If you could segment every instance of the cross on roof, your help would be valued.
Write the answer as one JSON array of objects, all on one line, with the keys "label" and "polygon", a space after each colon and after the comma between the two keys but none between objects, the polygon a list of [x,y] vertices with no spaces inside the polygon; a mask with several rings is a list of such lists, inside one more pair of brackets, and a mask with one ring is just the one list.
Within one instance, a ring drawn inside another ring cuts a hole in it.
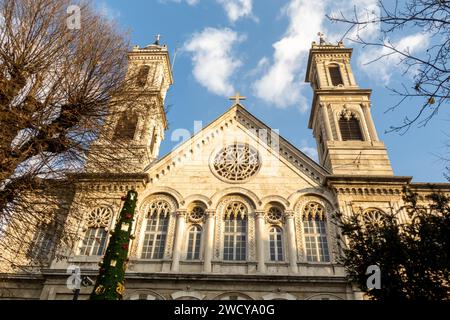
[{"label": "cross on roof", "polygon": [[321,32],[318,32],[317,36],[318,35],[320,40],[319,40],[321,45],[325,44],[326,43],[325,39],[325,35]]},{"label": "cross on roof", "polygon": [[243,96],[242,97],[238,91],[235,96],[229,98],[230,100],[234,100],[235,102],[235,104],[239,104],[241,100],[246,100],[246,97]]},{"label": "cross on roof", "polygon": [[162,35],[158,34],[155,36],[155,43],[153,44],[159,45],[160,44],[160,40],[161,36]]}]

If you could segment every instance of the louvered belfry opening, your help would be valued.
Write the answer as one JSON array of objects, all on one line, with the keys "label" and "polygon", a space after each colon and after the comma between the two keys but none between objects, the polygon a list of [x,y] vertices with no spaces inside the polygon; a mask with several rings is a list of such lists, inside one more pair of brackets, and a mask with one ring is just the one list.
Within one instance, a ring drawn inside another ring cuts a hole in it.
[{"label": "louvered belfry opening", "polygon": [[329,65],[329,70],[331,81],[333,86],[343,85],[344,84],[343,81],[339,66],[337,65],[331,65],[330,67]]},{"label": "louvered belfry opening", "polygon": [[360,121],[356,118],[354,114],[349,115],[351,116],[341,115],[341,116],[339,120],[339,125],[342,138],[343,141],[353,140],[357,140],[362,141],[363,137],[359,122]]},{"label": "louvered belfry opening", "polygon": [[137,86],[139,87],[143,87],[146,85],[150,69],[151,68],[147,65],[140,67],[139,72],[136,81]]},{"label": "louvered belfry opening", "polygon": [[137,126],[138,119],[137,114],[133,113],[130,114],[125,112],[121,117],[116,127],[113,139],[116,140],[121,140],[123,139],[132,140],[134,137]]}]

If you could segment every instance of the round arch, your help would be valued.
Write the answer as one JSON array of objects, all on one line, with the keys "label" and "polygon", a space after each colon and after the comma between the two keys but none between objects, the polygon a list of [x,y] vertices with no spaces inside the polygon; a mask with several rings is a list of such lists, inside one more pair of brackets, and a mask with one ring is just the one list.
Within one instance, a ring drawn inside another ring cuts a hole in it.
[{"label": "round arch", "polygon": [[199,194],[193,194],[186,197],[185,197],[183,201],[185,206],[188,206],[192,203],[197,202],[203,202],[208,209],[210,205],[211,207],[212,202],[210,198],[206,196]]},{"label": "round arch", "polygon": [[134,290],[127,293],[125,295],[125,300],[165,300],[165,298],[161,295],[151,290]]},{"label": "round arch", "polygon": [[211,198],[212,203],[211,208],[212,208],[216,209],[224,197],[232,195],[239,195],[244,196],[249,199],[252,203],[252,204],[255,209],[259,208],[261,206],[261,202],[257,195],[251,191],[247,189],[239,187],[231,187],[223,190],[221,190],[215,193]]},{"label": "round arch", "polygon": [[219,295],[212,299],[215,300],[254,300],[253,298],[246,294],[241,293],[237,292],[227,292]]},{"label": "round arch", "polygon": [[296,300],[299,299],[295,296],[291,294],[287,293],[272,293],[262,296],[263,301],[264,300]]},{"label": "round arch", "polygon": [[290,206],[290,205],[289,201],[282,197],[277,195],[269,195],[271,196],[266,196],[261,199],[261,206],[262,208],[266,208],[270,203],[275,203],[280,204],[283,210],[287,210]]},{"label": "round arch", "polygon": [[143,199],[145,200],[144,201],[148,198],[154,195],[161,194],[165,194],[175,199],[176,203],[177,203],[177,207],[182,207],[184,204],[184,197],[176,190],[172,188],[168,187],[152,187],[149,191],[148,193],[143,194],[142,200]]},{"label": "round arch", "polygon": [[172,293],[171,296],[173,300],[203,300],[205,296],[206,295],[193,291],[179,291]]},{"label": "round arch", "polygon": [[307,300],[344,300],[344,299],[334,294],[322,293],[318,294],[315,294],[304,299]]},{"label": "round arch", "polygon": [[338,206],[336,199],[330,191],[322,188],[323,189],[312,188],[309,188],[305,189],[299,190],[291,194],[287,199],[290,205],[288,210],[295,210],[297,205],[302,198],[307,196],[311,196],[320,198],[325,201],[332,207],[333,207],[337,208]]}]

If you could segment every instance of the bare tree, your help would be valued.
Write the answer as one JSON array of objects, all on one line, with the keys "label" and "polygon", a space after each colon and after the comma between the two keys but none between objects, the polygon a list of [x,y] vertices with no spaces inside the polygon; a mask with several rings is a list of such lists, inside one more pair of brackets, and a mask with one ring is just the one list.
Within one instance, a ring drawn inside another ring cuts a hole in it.
[{"label": "bare tree", "polygon": [[[125,79],[127,64],[128,39],[125,34],[118,31],[112,22],[96,13],[88,2],[61,0],[0,0],[0,245],[1,259],[20,266],[17,248],[27,250],[38,242],[42,244],[56,242],[54,238],[46,239],[48,235],[69,241],[72,235],[66,234],[63,227],[66,218],[60,211],[69,205],[74,195],[69,173],[79,170],[83,167],[90,145],[99,135],[102,128],[109,125],[110,113],[115,107],[131,105],[137,94],[131,94]],[[44,230],[43,239],[35,239],[40,235],[25,236],[31,228],[35,231]],[[43,250],[46,257],[55,253],[55,249],[50,245]],[[79,15],[69,8],[79,8]]]},{"label": "bare tree", "polygon": [[[350,40],[362,45],[383,48],[382,53],[374,60],[369,63],[395,55],[400,59],[399,65],[404,67],[404,74],[413,71],[414,75],[412,80],[404,76],[404,82],[401,87],[389,88],[396,95],[400,97],[400,101],[388,110],[393,110],[411,99],[418,108],[413,117],[405,117],[402,124],[391,126],[389,131],[404,133],[414,124],[424,126],[436,115],[442,106],[449,105],[450,73],[448,62],[450,47],[450,0],[416,0],[392,1],[378,0],[379,11],[367,11],[361,14],[362,8],[355,8],[353,15],[349,16],[342,13],[327,17],[333,22],[345,24],[348,28],[343,38],[347,37],[351,34]],[[404,30],[411,30],[423,32],[429,39],[429,45],[424,53],[414,53],[395,44],[391,39]],[[368,40],[362,31],[371,27],[380,28],[380,38],[375,41]]]}]

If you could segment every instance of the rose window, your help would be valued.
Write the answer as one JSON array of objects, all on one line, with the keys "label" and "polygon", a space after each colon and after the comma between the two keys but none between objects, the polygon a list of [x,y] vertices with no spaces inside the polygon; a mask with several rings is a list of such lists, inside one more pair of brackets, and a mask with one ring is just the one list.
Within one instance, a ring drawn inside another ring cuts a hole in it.
[{"label": "rose window", "polygon": [[375,227],[381,227],[383,224],[383,214],[380,210],[376,209],[370,209],[366,211],[365,211],[363,215],[364,221],[365,219],[366,224],[371,225]]},{"label": "rose window", "polygon": [[89,213],[87,220],[87,223],[88,227],[97,228],[108,227],[110,219],[111,219],[112,213],[111,209],[104,207],[100,207],[102,208],[97,208]]},{"label": "rose window", "polygon": [[203,219],[204,215],[204,209],[198,206],[195,206],[189,213],[189,219],[193,222],[199,222]]},{"label": "rose window", "polygon": [[275,207],[272,207],[268,210],[267,215],[267,220],[271,223],[277,223],[281,221],[282,217],[282,212],[279,208]]},{"label": "rose window", "polygon": [[212,166],[217,175],[231,182],[241,182],[246,180],[256,174],[261,166],[258,151],[254,148],[246,144],[235,144],[223,148],[214,158]]}]

